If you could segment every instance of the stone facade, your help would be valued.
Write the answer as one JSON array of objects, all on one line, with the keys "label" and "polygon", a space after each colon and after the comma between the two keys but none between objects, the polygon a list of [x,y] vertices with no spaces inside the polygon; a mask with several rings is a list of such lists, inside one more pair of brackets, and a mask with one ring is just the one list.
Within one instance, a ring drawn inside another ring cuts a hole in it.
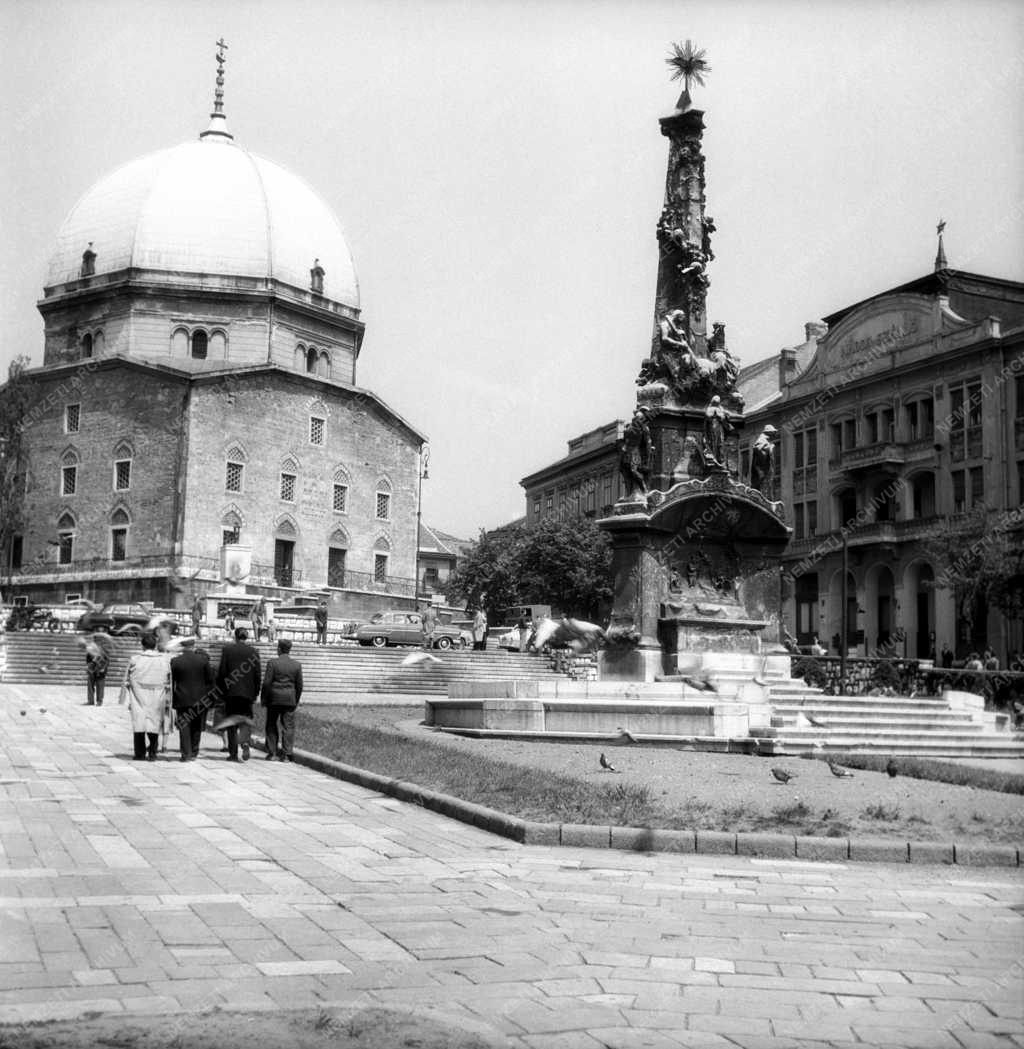
[{"label": "stone facade", "polygon": [[[369,392],[271,366],[196,376],[169,366],[108,357],[33,372],[35,398],[26,432],[28,479],[26,525],[20,538],[20,563],[13,577],[15,592],[35,600],[61,601],[74,593],[99,601],[130,598],[175,604],[177,592],[217,585],[217,559],[227,531],[237,530],[237,541],[252,548],[255,583],[270,592],[317,587],[411,597],[415,566],[418,463],[422,438]],[[229,458],[242,466],[237,484],[226,474]],[[58,546],[60,532],[74,532],[69,554]],[[74,468],[74,494],[65,494],[65,468]],[[125,528],[124,549],[114,549],[113,530]],[[287,566],[279,555],[278,540],[292,545]],[[76,431],[67,433],[69,408],[77,414]]]}]

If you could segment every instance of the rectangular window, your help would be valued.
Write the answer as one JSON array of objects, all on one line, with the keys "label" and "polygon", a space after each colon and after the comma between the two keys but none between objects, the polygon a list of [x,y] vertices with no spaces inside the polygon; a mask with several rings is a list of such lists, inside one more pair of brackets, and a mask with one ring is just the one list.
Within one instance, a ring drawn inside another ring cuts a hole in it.
[{"label": "rectangular window", "polygon": [[909,435],[911,440],[915,440],[919,438],[920,434],[919,428],[920,424],[919,422],[920,404],[917,402],[907,404],[906,409],[907,424]]},{"label": "rectangular window", "polygon": [[309,424],[309,440],[310,444],[320,446],[324,444],[325,430],[325,419],[320,417],[311,416]]},{"label": "rectangular window", "polygon": [[833,459],[838,459],[843,447],[842,438],[842,424],[837,423],[830,425],[831,437],[832,455]]},{"label": "rectangular window", "polygon": [[983,506],[985,502],[984,471],[983,467],[974,467],[969,470],[971,501],[971,507],[975,508]]},{"label": "rectangular window", "polygon": [[331,547],[328,551],[328,587],[345,587],[346,549]]},{"label": "rectangular window", "polygon": [[291,473],[283,472],[280,475],[280,499],[284,501],[291,502],[295,502],[295,489],[296,475]]},{"label": "rectangular window", "polygon": [[384,583],[387,578],[388,555],[379,553],[374,554],[374,581],[380,583]]},{"label": "rectangular window", "polygon": [[114,486],[116,491],[126,491],[130,489],[131,473],[131,460],[119,460],[115,462],[115,481]]},{"label": "rectangular window", "polygon": [[275,538],[274,572],[275,580],[279,586],[292,586],[294,575],[293,569],[295,541]]},{"label": "rectangular window", "polygon": [[532,515],[534,519],[539,519],[541,511],[541,502],[539,497],[535,497],[532,504]]},{"label": "rectangular window", "polygon": [[334,512],[346,513],[348,485],[335,483],[333,486],[333,502],[332,504]]},{"label": "rectangular window", "polygon": [[953,499],[953,513],[963,513],[966,509],[965,476],[965,471],[961,470],[952,471]]},{"label": "rectangular window", "polygon": [[80,429],[80,404],[70,404],[65,407],[65,433],[77,433]]},{"label": "rectangular window", "polygon": [[805,538],[804,523],[804,503],[798,503],[793,506],[794,518],[794,528],[795,526],[794,538],[798,540]]},{"label": "rectangular window", "polygon": [[58,559],[60,564],[68,564],[72,563],[73,557],[74,532],[60,532],[58,535]]},{"label": "rectangular window", "polygon": [[1024,459],[1017,461],[1018,500],[1019,506],[1024,506]]},{"label": "rectangular window", "polygon": [[867,416],[868,428],[868,444],[874,444],[879,443],[879,413],[873,413]]},{"label": "rectangular window", "polygon": [[127,528],[113,528],[111,534],[112,541],[111,550],[111,557],[112,561],[122,561],[126,560],[126,552]]},{"label": "rectangular window", "polygon": [[794,434],[793,491],[794,495],[813,494],[817,489],[817,431],[815,426],[804,431]]},{"label": "rectangular window", "polygon": [[387,520],[390,516],[390,494],[382,492],[377,492],[376,497],[376,518],[380,520]]},{"label": "rectangular window", "polygon": [[11,571],[17,571],[22,567],[23,559],[23,536],[19,535],[15,535],[11,537],[9,564]]},{"label": "rectangular window", "polygon": [[243,464],[229,461],[226,467],[226,476],[225,487],[227,492],[240,493],[242,490],[243,478]]},{"label": "rectangular window", "polygon": [[843,427],[843,449],[853,449],[857,443],[857,425],[855,419],[844,420]]},{"label": "rectangular window", "polygon": [[222,531],[222,544],[223,546],[239,544],[240,538],[239,528],[224,528]]},{"label": "rectangular window", "polygon": [[72,496],[76,493],[77,483],[77,466],[67,466],[62,468],[62,482],[61,491],[63,496]]},{"label": "rectangular window", "polygon": [[807,518],[806,529],[808,537],[813,537],[817,532],[817,501],[809,501],[806,505]]},{"label": "rectangular window", "polygon": [[554,507],[554,491],[548,491],[545,496],[545,515],[550,517],[553,513]]}]

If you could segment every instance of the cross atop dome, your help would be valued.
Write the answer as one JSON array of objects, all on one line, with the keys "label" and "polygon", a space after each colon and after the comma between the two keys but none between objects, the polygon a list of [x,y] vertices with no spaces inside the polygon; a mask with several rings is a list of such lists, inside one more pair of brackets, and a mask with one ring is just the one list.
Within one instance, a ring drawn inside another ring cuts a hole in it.
[{"label": "cross atop dome", "polygon": [[228,131],[223,107],[224,65],[226,61],[225,51],[229,48],[222,36],[216,43],[217,49],[216,57],[217,65],[216,85],[214,96],[214,111],[210,115],[210,123],[207,129],[200,135],[200,140],[215,136],[232,140],[233,136]]}]

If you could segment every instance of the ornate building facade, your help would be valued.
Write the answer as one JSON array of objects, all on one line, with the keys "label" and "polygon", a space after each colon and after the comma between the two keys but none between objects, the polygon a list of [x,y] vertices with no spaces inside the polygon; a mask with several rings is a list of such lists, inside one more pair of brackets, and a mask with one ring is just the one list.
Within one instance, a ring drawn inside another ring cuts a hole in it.
[{"label": "ornate building facade", "polygon": [[337,611],[364,609],[415,595],[420,464],[426,438],[375,394],[356,385],[356,371],[364,332],[357,277],[340,225],[330,209],[300,178],[238,146],[228,130],[222,103],[223,51],[213,115],[200,139],[129,162],[93,186],[66,218],[59,232],[39,308],[45,324],[44,365],[28,373],[33,401],[24,429],[25,511],[23,525],[5,553],[12,592],[36,601],[136,599],[170,607],[220,583],[220,551],[226,543],[251,550],[250,589],[282,597],[299,589],[331,587]]},{"label": "ornate building facade", "polygon": [[927,657],[947,645],[961,658],[974,647],[991,646],[1003,660],[1024,649],[1021,620],[990,609],[984,621],[969,623],[957,615],[954,588],[941,585],[946,567],[928,554],[927,538],[975,510],[986,508],[1024,555],[1020,508],[1024,503],[1024,284],[948,269],[941,243],[934,272],[835,312],[823,320],[805,364],[787,378],[783,359],[808,347],[782,351],[777,388],[748,411],[743,439],[746,445],[767,423],[778,428],[781,493],[795,532],[785,558],[787,622],[799,641],[809,644],[815,636],[835,653],[841,640],[844,533],[847,550],[846,622],[849,652]]}]

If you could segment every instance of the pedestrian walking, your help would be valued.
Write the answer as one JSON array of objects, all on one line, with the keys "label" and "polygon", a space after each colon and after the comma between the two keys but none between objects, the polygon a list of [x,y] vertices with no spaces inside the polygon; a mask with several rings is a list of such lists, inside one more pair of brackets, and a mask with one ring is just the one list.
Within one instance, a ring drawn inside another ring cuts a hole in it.
[{"label": "pedestrian walking", "polygon": [[278,655],[268,661],[261,691],[261,703],[266,709],[266,760],[293,761],[294,732],[296,708],[301,698],[303,687],[302,668],[300,663],[290,655],[292,644],[289,639],[280,639],[277,644]]},{"label": "pedestrian walking", "polygon": [[141,639],[141,651],[132,656],[126,671],[119,702],[128,703],[133,732],[134,760],[156,761],[158,744],[170,702],[170,660],[167,654],[158,651],[155,633],[145,633]]},{"label": "pedestrian walking", "polygon": [[[94,636],[86,642],[85,650],[87,683],[87,705],[102,705],[104,696],[105,680],[109,666],[109,655],[104,644]],[[109,645],[109,639],[104,637],[104,641]]]},{"label": "pedestrian walking", "polygon": [[525,612],[519,618],[518,622],[519,638],[519,651],[522,653],[527,651],[528,644],[533,630],[533,625],[532,618],[529,612]]},{"label": "pedestrian walking", "polygon": [[204,612],[203,605],[201,598],[197,595],[193,603],[191,611],[192,631],[193,635],[198,639],[201,635],[201,627]]},{"label": "pedestrian walking", "polygon": [[486,651],[486,646],[487,632],[488,624],[486,612],[483,608],[478,608],[474,614],[472,630],[473,638],[473,649],[476,651]]},{"label": "pedestrian walking", "polygon": [[432,603],[424,606],[421,615],[421,626],[423,638],[423,646],[428,649],[432,647],[434,634],[436,629],[438,619],[436,607]]},{"label": "pedestrian walking", "polygon": [[205,726],[207,711],[211,703],[211,694],[214,684],[214,676],[208,654],[195,646],[195,638],[186,638],[181,641],[182,652],[170,660],[172,707],[176,714],[176,723],[179,734],[180,761],[186,762],[198,758],[202,733]]},{"label": "pedestrian walking", "polygon": [[228,761],[238,761],[240,745],[243,762],[250,758],[250,742],[253,712],[253,706],[260,693],[261,683],[260,657],[258,651],[248,643],[248,634],[244,627],[237,627],[234,634],[234,641],[223,645],[216,677],[216,687],[223,701],[226,718],[239,717],[239,721],[227,728]]},{"label": "pedestrian walking", "polygon": [[326,600],[322,599],[315,610],[314,615],[316,626],[316,641],[317,645],[327,646],[327,641],[328,610]]}]

